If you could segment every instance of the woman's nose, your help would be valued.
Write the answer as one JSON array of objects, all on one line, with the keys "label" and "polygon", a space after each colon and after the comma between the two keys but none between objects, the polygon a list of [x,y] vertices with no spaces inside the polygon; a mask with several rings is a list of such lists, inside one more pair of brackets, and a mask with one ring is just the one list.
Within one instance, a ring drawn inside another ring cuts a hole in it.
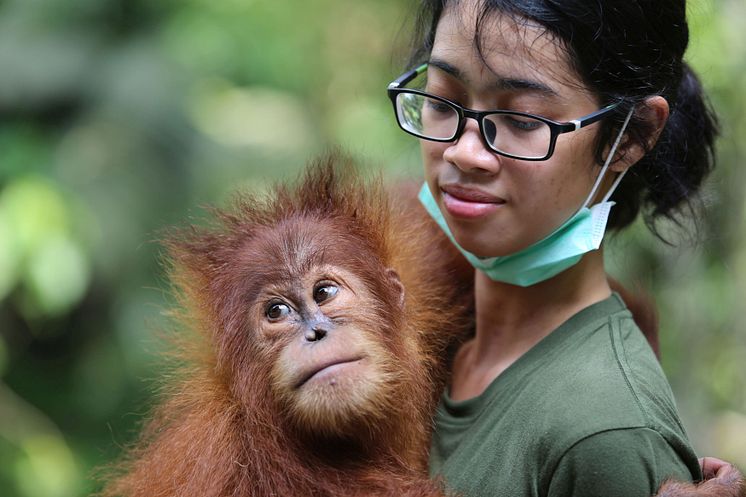
[{"label": "woman's nose", "polygon": [[478,123],[473,119],[467,118],[462,132],[458,138],[449,146],[443,151],[443,159],[453,164],[464,172],[487,174],[493,174],[497,173],[500,167],[500,156],[489,149],[485,143],[480,131]]}]

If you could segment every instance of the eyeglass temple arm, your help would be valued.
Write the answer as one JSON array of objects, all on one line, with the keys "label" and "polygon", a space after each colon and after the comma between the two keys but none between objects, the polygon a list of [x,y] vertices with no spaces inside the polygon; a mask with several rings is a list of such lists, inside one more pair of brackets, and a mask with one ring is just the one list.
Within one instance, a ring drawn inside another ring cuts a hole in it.
[{"label": "eyeglass temple arm", "polygon": [[395,80],[388,85],[388,88],[391,89],[398,88],[405,85],[414,79],[425,71],[429,63],[425,62],[419,66],[405,73]]},{"label": "eyeglass temple arm", "polygon": [[603,116],[619,105],[619,102],[609,105],[587,116],[582,119],[569,121],[567,124],[570,124],[574,127],[570,130],[576,130],[596,122],[600,120]]}]

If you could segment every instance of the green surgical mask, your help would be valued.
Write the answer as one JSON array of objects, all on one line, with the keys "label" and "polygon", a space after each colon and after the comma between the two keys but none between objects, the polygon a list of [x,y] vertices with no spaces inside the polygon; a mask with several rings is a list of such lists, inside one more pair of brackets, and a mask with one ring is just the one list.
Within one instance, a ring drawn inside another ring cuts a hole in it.
[{"label": "green surgical mask", "polygon": [[485,258],[477,256],[461,247],[454,238],[428,186],[424,184],[419,194],[419,199],[429,213],[454,244],[474,267],[480,270],[493,280],[520,286],[527,287],[548,279],[576,264],[585,253],[598,249],[602,242],[609,214],[614,203],[608,200],[620,182],[626,171],[619,175],[602,201],[589,208],[587,203],[591,202],[597,191],[619,144],[633,111],[631,109],[590,193],[580,209],[547,237],[515,253],[505,256]]}]

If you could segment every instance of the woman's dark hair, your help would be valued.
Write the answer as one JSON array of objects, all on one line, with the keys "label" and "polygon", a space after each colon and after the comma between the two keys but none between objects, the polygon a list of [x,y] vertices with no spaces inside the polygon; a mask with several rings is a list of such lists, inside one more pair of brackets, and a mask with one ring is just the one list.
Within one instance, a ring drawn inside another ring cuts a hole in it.
[{"label": "woman's dark hair", "polygon": [[[685,0],[480,0],[476,5],[475,45],[481,54],[481,36],[492,28],[490,23],[495,13],[508,15],[518,22],[530,22],[542,26],[563,45],[570,61],[588,88],[598,96],[603,105],[620,102],[613,115],[602,122],[597,149],[597,158],[601,163],[604,148],[618,131],[632,106],[640,106],[649,96],[660,95],[668,101],[670,108],[669,118],[655,145],[650,149],[647,144],[652,131],[646,121],[633,117],[628,127],[629,136],[647,150],[645,156],[631,168],[612,197],[617,203],[609,219],[608,228],[619,229],[629,225],[643,207],[646,222],[653,232],[659,235],[654,222],[658,218],[668,218],[678,223],[677,213],[687,206],[691,211],[694,194],[714,165],[714,141],[718,132],[716,118],[703,93],[699,80],[682,58],[689,42]],[[437,24],[445,8],[453,8],[458,0],[422,0],[418,14],[415,49],[409,62],[413,64],[427,60],[433,45]]]}]

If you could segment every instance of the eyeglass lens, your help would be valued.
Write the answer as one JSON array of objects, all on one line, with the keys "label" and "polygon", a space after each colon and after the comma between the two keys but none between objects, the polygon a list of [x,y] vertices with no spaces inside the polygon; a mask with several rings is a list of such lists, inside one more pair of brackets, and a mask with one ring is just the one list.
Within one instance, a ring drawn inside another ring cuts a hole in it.
[{"label": "eyeglass lens", "polygon": [[[551,129],[548,124],[540,120],[518,114],[488,114],[482,121],[481,126],[485,140],[494,150],[522,158],[542,158],[547,154],[551,144]],[[415,93],[399,93],[396,98],[397,117],[401,126],[411,133],[425,139],[450,140],[455,137],[459,124],[459,113],[454,107],[445,102]]]}]

